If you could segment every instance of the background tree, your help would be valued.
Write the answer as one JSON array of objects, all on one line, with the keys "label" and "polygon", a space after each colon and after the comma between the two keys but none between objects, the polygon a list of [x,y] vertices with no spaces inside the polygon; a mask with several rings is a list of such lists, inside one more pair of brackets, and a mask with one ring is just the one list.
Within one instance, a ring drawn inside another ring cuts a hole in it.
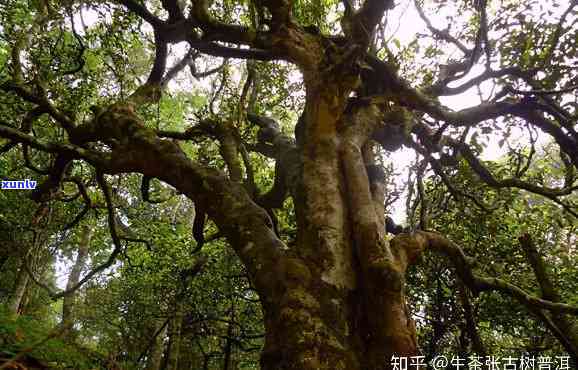
[{"label": "background tree", "polygon": [[[576,254],[578,135],[576,128],[576,2],[539,1],[396,3],[386,0],[304,2],[300,1],[172,1],[64,2],[11,0],[2,4],[0,137],[3,168],[19,168],[2,177],[26,176],[40,181],[30,196],[43,209],[63,208],[63,217],[47,230],[43,246],[72,230],[78,235],[91,216],[96,226],[89,270],[74,285],[60,292],[46,280],[47,272],[31,270],[26,258],[16,259],[39,290],[56,300],[83,291],[87,313],[102,299],[116,309],[88,316],[79,305],[75,321],[86,335],[76,344],[106,352],[109,366],[189,367],[251,367],[264,334],[260,365],[264,369],[392,369],[392,357],[419,355],[419,339],[428,358],[440,353],[483,354],[526,348],[529,353],[563,350],[577,363],[576,298],[565,292],[577,283],[568,277]],[[399,211],[400,179],[385,161],[403,148],[411,149],[418,158],[407,182],[408,228],[397,226],[389,216]],[[392,23],[405,21],[403,9],[412,9],[425,28],[406,40],[396,37]],[[535,324],[522,323],[494,307],[507,304],[536,319]],[[508,155],[490,162],[484,148],[496,140]],[[420,256],[429,249],[448,258],[432,260],[414,270]],[[470,100],[465,108],[451,109],[451,98],[464,93]],[[220,266],[208,281],[200,272],[212,260]],[[204,294],[213,294],[210,306],[195,307]],[[258,298],[262,315],[251,319]],[[23,202],[1,198],[18,210]],[[26,222],[19,214],[9,228]],[[435,26],[444,16],[449,28]],[[512,345],[498,344],[508,334]],[[489,320],[501,322],[502,334]],[[407,282],[425,286],[424,293]]]}]

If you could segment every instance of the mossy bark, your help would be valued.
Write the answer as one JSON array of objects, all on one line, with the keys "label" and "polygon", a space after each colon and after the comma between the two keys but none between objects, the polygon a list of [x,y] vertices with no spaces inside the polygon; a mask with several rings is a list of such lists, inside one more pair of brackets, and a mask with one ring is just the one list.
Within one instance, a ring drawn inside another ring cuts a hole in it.
[{"label": "mossy bark", "polygon": [[[263,369],[361,369],[382,370],[391,369],[391,355],[418,355],[414,325],[409,317],[404,295],[405,273],[409,259],[402,244],[390,245],[384,237],[384,179],[370,177],[366,167],[373,164],[370,140],[371,134],[380,121],[382,109],[371,104],[347,109],[348,97],[354,82],[353,78],[340,79],[337,73],[326,73],[327,80],[316,80],[306,75],[307,101],[303,119],[303,140],[296,148],[299,154],[299,173],[290,191],[294,201],[298,230],[295,247],[289,248],[276,236],[266,211],[255,203],[241,183],[192,161],[171,141],[158,138],[153,131],[144,126],[130,105],[113,105],[88,126],[77,128],[76,137],[85,140],[99,139],[109,143],[112,150],[110,157],[99,160],[98,166],[111,174],[136,171],[169,183],[196,202],[207,204],[207,214],[214,221],[244,264],[261,299],[265,317],[266,341],[261,363]],[[103,132],[108,136],[100,139]]]},{"label": "mossy bark", "polygon": [[418,354],[414,324],[409,316],[404,297],[405,271],[408,264],[407,256],[386,243],[384,232],[383,184],[368,177],[365,167],[371,163],[371,150],[365,149],[379,113],[375,107],[369,107],[345,114],[347,88],[337,83],[327,82],[308,90],[305,118],[306,125],[303,146],[301,151],[302,175],[295,202],[299,228],[297,245],[289,258],[283,260],[281,291],[269,305],[265,305],[266,343],[262,359],[262,369],[365,369],[380,370],[391,369],[391,355],[410,356]]}]

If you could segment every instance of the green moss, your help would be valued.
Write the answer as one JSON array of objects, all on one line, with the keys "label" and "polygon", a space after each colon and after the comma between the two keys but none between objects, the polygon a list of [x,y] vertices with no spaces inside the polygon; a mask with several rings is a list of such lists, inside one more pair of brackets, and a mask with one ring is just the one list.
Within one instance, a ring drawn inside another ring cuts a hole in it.
[{"label": "green moss", "polygon": [[308,292],[302,289],[297,288],[295,289],[290,289],[284,294],[282,305],[297,308],[303,308],[311,310],[316,312],[320,309],[320,305],[317,299],[312,295]]},{"label": "green moss", "polygon": [[285,276],[288,281],[296,283],[304,286],[308,285],[311,280],[311,272],[307,266],[300,260],[296,258],[288,258],[285,262]]}]

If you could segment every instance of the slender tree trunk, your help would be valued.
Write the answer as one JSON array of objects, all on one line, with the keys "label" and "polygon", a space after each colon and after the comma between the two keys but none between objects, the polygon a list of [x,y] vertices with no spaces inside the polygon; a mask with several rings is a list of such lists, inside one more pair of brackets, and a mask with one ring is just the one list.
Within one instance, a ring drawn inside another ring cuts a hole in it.
[{"label": "slender tree trunk", "polygon": [[225,344],[223,360],[223,370],[236,370],[236,367],[234,359],[234,345],[233,340],[235,333],[235,309],[234,303],[230,308],[229,323],[228,323],[226,343]]},{"label": "slender tree trunk", "polygon": [[11,256],[7,253],[5,254],[0,255],[0,271],[1,271],[6,263],[10,257]]},{"label": "slender tree trunk", "polygon": [[23,260],[16,279],[12,295],[8,303],[9,312],[13,317],[17,317],[19,315],[21,304],[27,288],[29,280],[29,276],[24,265],[26,262]]},{"label": "slender tree trunk", "polygon": [[[151,347],[147,357],[147,363],[146,370],[160,370],[162,361],[162,357],[164,348],[164,339],[166,335],[167,329],[166,324],[155,340]],[[157,326],[154,329],[155,334],[160,326],[164,324],[164,320],[158,320]]]},{"label": "slender tree trunk", "polygon": [[[538,251],[530,235],[526,233],[519,238],[520,243],[533,270],[539,285],[543,298],[552,302],[561,302],[561,297],[559,291],[551,279],[547,265],[541,255]],[[575,365],[578,365],[578,324],[575,320],[562,313],[552,312],[554,313],[543,313],[538,311],[538,317],[548,322],[550,328],[569,353]]]},{"label": "slender tree trunk", "polygon": [[195,343],[190,339],[185,336],[181,338],[181,351],[179,357],[179,370],[193,370],[202,369],[202,362],[203,364],[202,354],[200,354],[195,346]]},{"label": "slender tree trunk", "polygon": [[183,311],[183,304],[177,299],[175,310],[175,314],[169,323],[169,342],[168,351],[167,370],[179,370],[182,333],[182,325],[184,312]]},{"label": "slender tree trunk", "polygon": [[485,357],[487,353],[481,338],[478,331],[476,321],[474,315],[474,310],[470,298],[469,298],[467,289],[464,284],[460,280],[458,289],[459,289],[460,300],[464,311],[465,327],[467,333],[472,345],[472,349],[480,356]]},{"label": "slender tree trunk", "polygon": [[[82,235],[78,247],[76,260],[72,268],[67,281],[66,289],[70,289],[78,283],[87,258],[90,245],[93,233],[93,228],[89,226],[84,226],[82,229]],[[76,292],[68,295],[64,296],[63,300],[62,317],[61,325],[66,326],[71,326],[74,322],[74,313],[76,297]]]}]

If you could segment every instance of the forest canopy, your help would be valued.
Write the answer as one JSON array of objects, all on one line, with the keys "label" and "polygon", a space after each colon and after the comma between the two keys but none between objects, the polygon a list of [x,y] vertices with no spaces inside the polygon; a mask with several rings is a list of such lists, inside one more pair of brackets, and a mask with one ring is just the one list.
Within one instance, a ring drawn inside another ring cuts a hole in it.
[{"label": "forest canopy", "polygon": [[2,0],[0,12],[0,369],[137,369],[390,370],[459,368],[577,369],[578,356],[578,1],[312,0]]}]

